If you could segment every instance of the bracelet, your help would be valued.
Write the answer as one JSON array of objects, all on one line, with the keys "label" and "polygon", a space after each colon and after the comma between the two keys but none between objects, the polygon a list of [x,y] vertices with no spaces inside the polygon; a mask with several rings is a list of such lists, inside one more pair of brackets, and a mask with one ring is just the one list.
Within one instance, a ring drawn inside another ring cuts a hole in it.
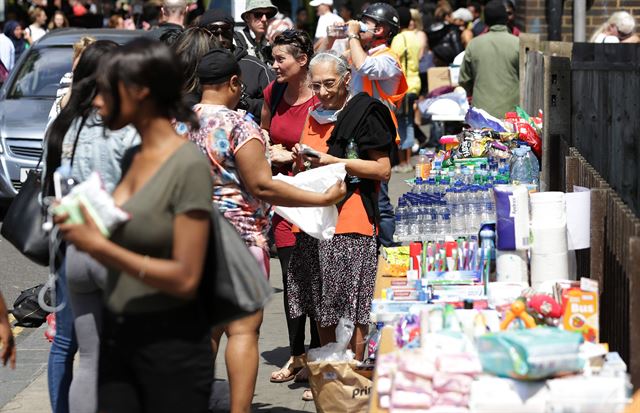
[{"label": "bracelet", "polygon": [[143,280],[146,274],[146,270],[147,264],[150,258],[148,255],[145,255],[143,259],[143,263],[139,272],[138,273],[138,278]]},{"label": "bracelet", "polygon": [[360,40],[360,36],[358,35],[352,34],[350,34],[347,36],[349,40],[353,39],[357,39],[358,41]]}]

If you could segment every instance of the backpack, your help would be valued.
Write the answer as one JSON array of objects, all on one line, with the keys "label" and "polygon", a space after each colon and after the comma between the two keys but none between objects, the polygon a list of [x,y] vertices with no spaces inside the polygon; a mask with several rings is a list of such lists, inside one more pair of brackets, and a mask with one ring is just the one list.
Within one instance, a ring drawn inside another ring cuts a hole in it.
[{"label": "backpack", "polygon": [[[36,328],[42,325],[46,320],[48,313],[40,307],[38,300],[38,296],[42,288],[44,288],[44,283],[22,291],[21,293],[15,301],[13,305],[14,308],[10,311],[16,320],[18,326],[30,328]],[[50,302],[50,294],[48,290],[44,297],[46,302]]]}]

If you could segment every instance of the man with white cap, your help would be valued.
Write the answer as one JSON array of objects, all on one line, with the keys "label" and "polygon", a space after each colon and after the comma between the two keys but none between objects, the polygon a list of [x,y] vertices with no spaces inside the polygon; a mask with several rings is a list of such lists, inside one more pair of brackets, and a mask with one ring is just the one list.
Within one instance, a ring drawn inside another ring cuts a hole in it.
[{"label": "man with white cap", "polygon": [[[312,0],[309,5],[317,8],[316,13],[317,11],[318,21],[314,41],[314,48],[317,50],[322,40],[326,39],[327,35],[327,28],[337,23],[344,23],[344,20],[338,15],[333,12],[333,0]],[[346,47],[346,41],[338,41],[336,42],[341,50],[335,50],[340,53],[343,52]]]},{"label": "man with white cap", "polygon": [[267,43],[266,35],[269,22],[278,12],[278,8],[272,4],[270,0],[247,0],[246,5],[246,11],[240,15],[247,25],[243,30],[238,32],[238,35],[235,40],[240,43],[240,46],[246,50],[250,56],[256,57],[266,64],[271,65],[273,62],[270,45]]}]

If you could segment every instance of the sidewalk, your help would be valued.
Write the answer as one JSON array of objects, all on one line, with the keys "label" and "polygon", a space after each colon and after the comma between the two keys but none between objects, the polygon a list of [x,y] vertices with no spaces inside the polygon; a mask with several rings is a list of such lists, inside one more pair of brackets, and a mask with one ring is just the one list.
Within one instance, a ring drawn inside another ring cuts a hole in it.
[{"label": "sidewalk", "polygon": [[[270,373],[286,363],[289,354],[287,332],[283,304],[282,277],[279,260],[271,259],[271,284],[275,290],[273,298],[265,309],[259,344],[260,352],[260,362],[252,412],[294,413],[299,412],[315,412],[314,402],[306,402],[301,399],[305,385],[293,383],[274,384],[269,382]],[[42,413],[51,412],[48,399],[46,365],[41,365],[33,377],[28,378],[30,384],[5,405],[0,408],[0,413]],[[215,367],[214,393],[212,397],[212,405],[216,412],[228,411],[228,384],[226,378],[226,369],[224,361],[224,351],[227,339],[223,339]],[[19,363],[27,363],[29,351],[41,351],[49,346],[39,329],[27,338],[30,346],[19,348]],[[395,205],[399,196],[409,188],[401,182],[406,178],[410,178],[413,174],[394,174],[389,186],[391,202]],[[4,384],[0,379],[0,386]]]}]

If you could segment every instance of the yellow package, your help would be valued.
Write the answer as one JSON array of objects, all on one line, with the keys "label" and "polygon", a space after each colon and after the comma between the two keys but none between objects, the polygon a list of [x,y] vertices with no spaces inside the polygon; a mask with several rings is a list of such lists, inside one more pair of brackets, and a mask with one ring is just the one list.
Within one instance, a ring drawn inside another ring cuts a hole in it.
[{"label": "yellow package", "polygon": [[563,294],[564,313],[563,320],[563,326],[565,330],[571,331],[582,332],[585,341],[599,343],[599,322],[598,291],[586,291],[579,288],[568,288]]}]

